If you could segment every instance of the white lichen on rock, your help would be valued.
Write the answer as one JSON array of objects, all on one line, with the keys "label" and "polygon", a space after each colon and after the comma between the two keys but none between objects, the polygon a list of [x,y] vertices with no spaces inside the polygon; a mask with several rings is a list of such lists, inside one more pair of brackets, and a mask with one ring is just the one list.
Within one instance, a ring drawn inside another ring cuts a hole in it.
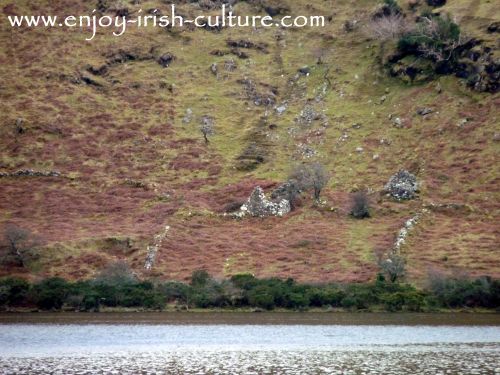
[{"label": "white lichen on rock", "polygon": [[243,204],[239,211],[234,214],[235,217],[241,218],[246,216],[259,217],[268,217],[272,216],[281,217],[289,213],[291,210],[290,202],[286,199],[282,199],[278,202],[274,202],[267,199],[262,188],[257,186],[252,193],[245,204]]},{"label": "white lichen on rock", "polygon": [[405,170],[401,170],[394,175],[393,175],[385,186],[385,190],[393,197],[398,200],[407,200],[415,198],[419,188],[419,185],[415,176],[409,172]]},{"label": "white lichen on rock", "polygon": [[408,236],[415,226],[420,220],[423,215],[429,212],[426,208],[421,211],[414,216],[406,221],[404,225],[400,230],[397,236],[393,246],[393,253],[399,254],[401,248],[406,242]]},{"label": "white lichen on rock", "polygon": [[157,253],[163,241],[166,237],[171,227],[167,225],[164,229],[164,231],[154,236],[154,240],[152,245],[148,245],[147,248],[147,254],[145,263],[144,268],[147,270],[151,270],[155,262],[156,256]]}]

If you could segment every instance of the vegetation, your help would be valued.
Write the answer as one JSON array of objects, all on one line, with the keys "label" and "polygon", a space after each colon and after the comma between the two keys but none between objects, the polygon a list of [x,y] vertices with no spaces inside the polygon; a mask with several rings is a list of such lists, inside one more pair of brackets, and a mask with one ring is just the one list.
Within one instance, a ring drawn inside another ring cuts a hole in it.
[{"label": "vegetation", "polygon": [[302,310],[313,308],[340,308],[352,310],[419,311],[430,311],[440,308],[466,308],[481,307],[493,309],[499,307],[500,299],[500,281],[485,277],[476,279],[432,278],[429,290],[420,290],[411,285],[388,281],[381,273],[373,283],[345,284],[334,283],[318,285],[297,283],[292,279],[285,280],[276,278],[258,279],[249,274],[240,274],[221,281],[215,280],[205,271],[195,271],[189,284],[178,282],[161,282],[143,281],[131,278],[97,279],[85,281],[70,282],[60,278],[49,278],[33,284],[18,278],[9,277],[0,280],[0,307],[8,308],[35,307],[42,310],[57,310],[98,311],[102,307],[117,307],[162,310],[169,304],[181,309],[200,308],[249,308],[271,310],[276,308]]},{"label": "vegetation", "polygon": [[0,241],[0,260],[5,264],[14,263],[21,267],[25,267],[30,261],[35,260],[38,256],[38,248],[41,244],[40,238],[32,234],[29,230],[10,224],[5,227],[3,237]]},{"label": "vegetation", "polygon": [[382,271],[389,279],[393,283],[394,283],[404,277],[405,273],[405,262],[404,258],[397,254],[391,253],[388,258],[383,259],[383,258],[379,259],[379,266]]},{"label": "vegetation", "polygon": [[329,181],[329,177],[323,165],[317,162],[298,165],[292,172],[290,176],[289,180],[294,181],[297,185],[300,191],[307,191],[312,190],[315,202],[319,202],[321,193],[323,189]]},{"label": "vegetation", "polygon": [[351,204],[351,214],[354,218],[361,219],[368,218],[370,217],[370,213],[369,200],[367,194],[364,192],[357,192],[353,194]]},{"label": "vegetation", "polygon": [[459,25],[448,15],[431,15],[420,17],[420,18],[414,29],[402,35],[398,42],[398,49],[405,54],[411,54],[424,57],[443,65],[447,63],[452,65],[456,63],[461,49],[468,40],[461,31]]},{"label": "vegetation", "polygon": [[[286,29],[282,28],[226,28],[222,30],[138,28],[130,26],[123,37],[113,37],[110,29],[102,31],[91,43],[83,41],[89,30],[50,29],[50,39],[43,30],[5,27],[1,29],[5,75],[17,78],[3,80],[0,184],[1,208],[0,238],[6,223],[13,222],[42,236],[47,243],[37,261],[20,268],[12,262],[0,264],[0,275],[18,275],[34,281],[41,275],[59,275],[67,280],[90,279],[106,264],[118,258],[126,260],[141,274],[148,247],[167,223],[174,228],[157,253],[156,262],[149,275],[185,281],[196,268],[205,267],[221,277],[249,271],[263,278],[276,277],[321,282],[374,280],[378,269],[373,263],[372,249],[390,244],[405,221],[426,205],[436,205],[405,245],[406,279],[421,285],[427,268],[466,269],[475,277],[486,273],[499,277],[498,262],[497,211],[492,203],[498,187],[496,168],[499,135],[496,96],[469,90],[453,77],[439,77],[439,82],[428,82],[420,70],[424,58],[410,56],[394,66],[407,83],[405,72],[418,70],[414,86],[385,75],[377,65],[396,58],[399,35],[382,50],[358,32],[378,1],[337,2],[333,12],[331,2],[283,1],[271,2],[288,4],[287,16],[325,15],[332,18],[321,28]],[[282,218],[237,220],[219,215],[231,201],[229,211],[238,210],[257,185],[267,192],[288,178],[291,165],[318,160],[333,176],[320,195],[329,202],[321,210],[298,202],[293,213]],[[491,48],[492,58],[497,58],[496,32],[486,30],[497,21],[495,2],[457,0],[434,12],[449,13],[460,20],[460,27]],[[378,194],[389,177],[402,167],[416,173],[422,181],[421,200],[398,202]],[[78,0],[50,9],[48,1],[6,3],[5,14],[85,14],[95,2]],[[361,222],[348,216],[347,192],[366,187],[375,192],[372,206],[376,219]],[[169,14],[170,2],[154,0],[125,2],[133,17],[142,8]],[[397,19],[412,24],[427,6],[421,0],[410,13],[407,1],[396,1],[404,11]],[[261,1],[239,1],[234,4],[235,14],[262,15]],[[190,17],[202,12],[197,1],[179,1],[177,12]],[[215,132],[207,146],[200,128],[203,116],[213,116]],[[61,177],[16,176],[16,170],[61,171]],[[227,46],[228,39],[267,45],[267,50]],[[484,53],[479,47],[470,54],[481,69]],[[172,51],[177,57],[166,67],[158,61]],[[340,27],[347,20],[357,27],[352,33],[343,33]],[[109,242],[114,238],[130,238],[130,245]],[[424,106],[434,111],[426,116],[416,114]],[[209,72],[215,62],[219,68],[218,78]],[[489,69],[480,70],[476,75],[487,76]],[[177,283],[165,286],[176,293]],[[300,114],[314,115],[304,122]],[[233,62],[233,69],[226,69],[225,62]]]}]

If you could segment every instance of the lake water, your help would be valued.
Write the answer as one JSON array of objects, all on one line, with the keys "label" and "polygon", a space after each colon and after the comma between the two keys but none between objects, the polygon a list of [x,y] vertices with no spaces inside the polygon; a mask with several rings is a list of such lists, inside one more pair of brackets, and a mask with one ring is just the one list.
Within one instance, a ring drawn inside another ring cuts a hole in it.
[{"label": "lake water", "polygon": [[500,374],[500,328],[498,315],[449,314],[295,314],[291,313],[279,314],[191,314],[137,314],[56,314],[0,315],[0,374],[7,374],[434,374]]}]

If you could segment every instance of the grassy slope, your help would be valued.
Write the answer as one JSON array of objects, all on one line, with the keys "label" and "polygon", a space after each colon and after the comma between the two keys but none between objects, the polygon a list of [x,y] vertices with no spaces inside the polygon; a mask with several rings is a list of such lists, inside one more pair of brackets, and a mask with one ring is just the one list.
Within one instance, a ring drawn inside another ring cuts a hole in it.
[{"label": "grassy slope", "polygon": [[[303,281],[368,280],[377,272],[373,250],[389,248],[403,222],[429,203],[456,203],[468,206],[456,212],[434,211],[425,216],[405,247],[410,280],[421,281],[431,268],[500,276],[499,249],[498,143],[493,140],[498,127],[498,95],[471,93],[456,78],[440,78],[444,93],[435,92],[436,82],[411,87],[385,76],[376,65],[378,48],[360,32],[344,33],[342,23],[371,11],[376,1],[333,1],[314,3],[288,0],[293,14],[331,14],[334,21],[322,30],[225,30],[220,34],[199,30],[170,33],[157,29],[130,31],[125,37],[115,38],[105,31],[89,44],[77,30],[10,30],[2,16],[0,35],[0,113],[0,170],[13,171],[22,168],[62,171],[69,179],[9,178],[0,179],[0,223],[13,222],[33,230],[48,241],[42,257],[29,271],[4,268],[2,274],[20,273],[32,276],[61,275],[75,278],[89,276],[112,259],[124,258],[141,273],[148,242],[168,223],[172,228],[160,251],[153,275],[167,279],[185,279],[193,270],[204,267],[218,277],[250,271],[259,276],[291,276]],[[333,176],[325,193],[329,208],[316,209],[308,203],[284,219],[234,221],[217,215],[228,202],[245,199],[257,183],[268,189],[285,178],[292,165],[301,160],[297,143],[312,146]],[[369,188],[376,193],[399,167],[415,171],[423,184],[420,200],[398,204],[373,193],[374,217],[364,222],[348,218],[348,194],[355,188]],[[461,0],[450,2],[449,10],[461,18],[465,29],[490,41],[492,37],[483,31],[495,15],[493,2]],[[0,0],[3,13],[86,14],[95,4],[82,1],[16,1]],[[269,54],[249,49],[250,60],[236,59],[238,70],[222,73],[218,80],[208,69],[214,61],[221,65],[232,56],[216,57],[209,53],[216,49],[225,50],[228,37],[268,43]],[[151,48],[176,54],[177,60],[168,68],[163,68],[153,60],[133,61],[112,66],[106,77],[95,77],[84,71],[87,64],[98,67],[106,62],[106,56],[121,49],[146,55]],[[280,117],[271,109],[263,122],[266,109],[252,104],[238,80],[251,78],[264,93],[268,84],[278,88],[278,102],[288,101],[288,110]],[[268,161],[250,173],[236,170],[237,158],[255,139],[262,147]],[[294,120],[307,103],[327,115],[328,125],[299,126]],[[215,117],[217,133],[206,147],[197,128],[202,114]],[[326,67],[333,85],[321,102],[313,101],[323,84]],[[69,82],[81,72],[103,85],[99,87]],[[431,106],[437,111],[427,120],[414,114],[420,106]],[[26,119],[27,133],[15,136],[14,124],[17,117]],[[405,119],[406,128],[396,129],[388,119],[390,113]],[[298,67],[311,65],[311,76],[293,80]],[[167,7],[158,1],[142,1],[141,8]],[[195,113],[191,124],[181,122],[188,107]],[[244,2],[235,8],[244,15],[254,11]],[[144,189],[125,184],[127,178],[144,182]],[[194,6],[181,6],[183,13],[196,13]],[[315,65],[318,52],[322,50],[324,65]],[[111,239],[131,238],[130,247]],[[465,117],[472,119],[463,128],[456,125]],[[338,140],[345,132],[349,137],[344,143]],[[354,123],[362,124],[361,129],[352,129]],[[382,95],[388,99],[380,105]]]}]

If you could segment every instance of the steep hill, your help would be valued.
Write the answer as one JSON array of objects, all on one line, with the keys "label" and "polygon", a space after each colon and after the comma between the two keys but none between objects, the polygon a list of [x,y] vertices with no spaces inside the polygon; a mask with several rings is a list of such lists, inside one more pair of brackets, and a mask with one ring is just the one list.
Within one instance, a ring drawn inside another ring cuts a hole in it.
[{"label": "steep hill", "polygon": [[[240,14],[264,14],[266,4],[291,15],[324,15],[331,19],[324,28],[285,29],[281,28],[169,29],[131,27],[123,37],[113,37],[110,30],[100,30],[95,39],[87,43],[81,29],[10,28],[7,15],[87,15],[98,5],[94,0],[14,1],[0,0],[0,173],[0,228],[14,223],[44,240],[40,258],[24,267],[3,263],[0,275],[14,274],[34,278],[55,274],[75,279],[89,277],[117,258],[126,260],[137,273],[167,279],[185,279],[195,270],[204,268],[218,278],[249,271],[260,277],[273,276],[292,277],[302,281],[366,281],[378,272],[375,252],[388,252],[406,221],[424,210],[401,250],[407,262],[408,280],[422,283],[430,270],[500,277],[499,93],[475,91],[453,73],[411,83],[389,75],[382,65],[381,42],[368,38],[363,26],[378,5],[378,1],[235,1],[234,10]],[[320,162],[332,176],[321,197],[327,202],[317,208],[306,194],[297,210],[282,218],[247,218],[239,220],[223,215],[228,205],[242,204],[256,185],[268,192],[283,182],[296,164],[312,160]],[[486,29],[500,18],[495,1],[456,0],[436,10],[459,18],[462,29],[493,50],[498,60],[498,32]],[[381,193],[389,177],[402,168],[414,173],[421,184],[418,199],[398,202]],[[360,221],[349,216],[350,195],[356,190],[368,190],[373,217]],[[117,7],[99,1],[103,11],[112,15],[124,7],[132,15],[140,9],[169,11],[169,1],[128,1]],[[211,1],[178,1],[179,14],[192,15],[219,11],[199,8],[217,4]],[[144,270],[147,248],[168,224],[169,230],[158,251],[152,271]],[[205,115],[214,123],[214,134],[206,144],[199,127]],[[18,176],[16,170],[59,171],[61,176]],[[424,10],[424,4],[411,10],[406,2],[398,1],[409,18]],[[423,116],[416,111],[427,107],[433,112]],[[239,41],[252,41],[244,47]]]}]

